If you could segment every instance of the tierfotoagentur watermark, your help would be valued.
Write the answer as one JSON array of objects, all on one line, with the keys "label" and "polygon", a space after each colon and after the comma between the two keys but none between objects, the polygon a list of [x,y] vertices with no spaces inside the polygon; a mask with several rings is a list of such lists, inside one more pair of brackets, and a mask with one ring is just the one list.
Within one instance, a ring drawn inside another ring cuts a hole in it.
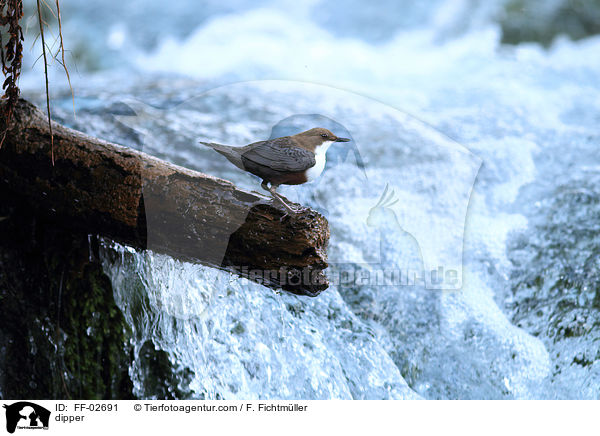
[{"label": "tierfotoagentur watermark", "polygon": [[[438,289],[444,286],[450,288],[456,286],[459,281],[458,271],[440,266],[431,270],[418,270],[395,268],[380,268],[367,264],[337,264],[331,266],[327,275],[330,285],[342,287],[363,286],[375,287],[380,286],[422,286],[429,289]],[[277,269],[250,269],[244,266],[235,268],[240,274],[252,281],[278,284],[282,287],[304,285],[318,285],[323,278],[313,270],[308,268],[297,269],[285,267]]]}]

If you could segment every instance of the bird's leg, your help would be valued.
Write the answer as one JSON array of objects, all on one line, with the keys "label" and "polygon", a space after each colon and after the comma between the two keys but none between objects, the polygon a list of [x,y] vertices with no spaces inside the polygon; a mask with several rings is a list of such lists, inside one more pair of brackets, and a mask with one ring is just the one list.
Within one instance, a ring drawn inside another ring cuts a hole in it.
[{"label": "bird's leg", "polygon": [[276,190],[280,185],[274,185],[271,183],[268,187],[267,182],[263,182],[261,185],[263,188],[270,192],[274,199],[283,205],[288,211],[281,217],[280,221],[283,221],[290,213],[293,215],[297,215],[299,211],[290,206],[287,202],[288,201],[283,195],[279,194]]},{"label": "bird's leg", "polygon": [[287,202],[288,200],[282,195],[276,192],[276,189],[279,185],[268,184],[268,182],[264,181],[261,183],[261,187],[271,193],[272,197],[280,203],[289,211],[285,213],[280,219],[280,221],[284,220],[289,214],[296,215],[307,208],[302,207],[296,210],[290,206]]},{"label": "bird's leg", "polygon": [[276,187],[272,186],[270,186],[268,190],[274,198],[280,202],[288,211],[288,213],[293,213],[291,214],[296,215],[298,212],[289,205],[288,205],[284,199],[284,197],[279,194],[275,191]]}]

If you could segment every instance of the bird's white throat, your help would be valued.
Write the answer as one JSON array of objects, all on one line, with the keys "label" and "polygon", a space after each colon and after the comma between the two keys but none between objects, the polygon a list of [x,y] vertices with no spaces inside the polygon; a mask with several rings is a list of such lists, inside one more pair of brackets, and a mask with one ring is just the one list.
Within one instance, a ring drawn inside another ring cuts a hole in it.
[{"label": "bird's white throat", "polygon": [[307,181],[309,182],[320,176],[320,175],[324,169],[326,162],[326,153],[333,141],[324,141],[320,146],[315,149],[315,157],[316,163],[313,167],[309,168],[306,172]]}]

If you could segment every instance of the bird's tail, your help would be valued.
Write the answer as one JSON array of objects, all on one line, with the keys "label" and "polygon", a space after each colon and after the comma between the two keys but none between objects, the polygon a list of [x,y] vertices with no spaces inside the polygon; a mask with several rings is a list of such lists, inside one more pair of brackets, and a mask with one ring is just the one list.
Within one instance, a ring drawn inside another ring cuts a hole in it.
[{"label": "bird's tail", "polygon": [[205,142],[199,141],[199,143],[212,148],[227,158],[231,162],[235,165],[244,170],[241,160],[240,156],[238,151],[234,151],[236,147],[215,143],[209,142]]},{"label": "bird's tail", "polygon": [[215,149],[224,148],[228,148],[229,146],[224,145],[216,143],[211,142],[207,142],[199,141],[199,143],[212,148]]},{"label": "bird's tail", "polygon": [[233,147],[221,144],[209,142],[205,142],[199,141],[199,143],[212,148],[218,152],[226,156],[230,155]]}]

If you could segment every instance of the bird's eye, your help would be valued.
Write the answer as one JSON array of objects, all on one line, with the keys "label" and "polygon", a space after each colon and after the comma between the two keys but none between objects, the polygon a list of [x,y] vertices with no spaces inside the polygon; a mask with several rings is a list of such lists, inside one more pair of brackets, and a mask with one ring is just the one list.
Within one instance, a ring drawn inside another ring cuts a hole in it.
[{"label": "bird's eye", "polygon": [[322,136],[320,137],[327,138],[328,136],[328,134],[324,133],[320,135]]}]

